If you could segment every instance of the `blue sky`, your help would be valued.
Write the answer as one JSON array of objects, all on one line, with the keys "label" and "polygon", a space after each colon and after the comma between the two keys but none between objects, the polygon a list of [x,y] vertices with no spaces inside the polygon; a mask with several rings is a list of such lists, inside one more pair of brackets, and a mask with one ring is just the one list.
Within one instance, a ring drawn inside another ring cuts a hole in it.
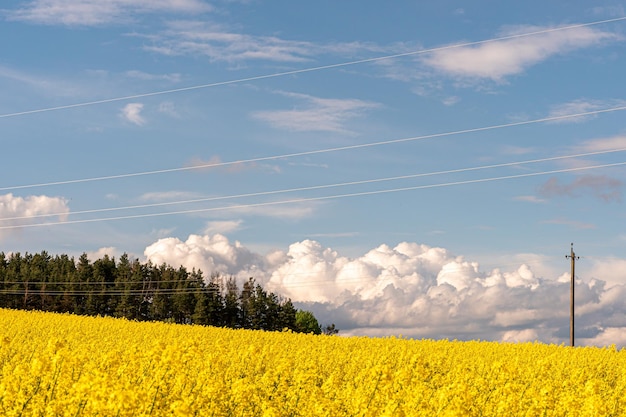
[{"label": "blue sky", "polygon": [[120,256],[124,251],[138,258],[256,279],[314,311],[324,322],[336,322],[344,334],[401,334],[418,337],[567,342],[569,253],[571,241],[581,258],[577,265],[581,344],[626,344],[626,279],[624,191],[626,135],[625,5],[619,1],[581,2],[395,2],[392,7],[369,1],[328,2],[161,0],[38,0],[4,2],[0,11],[0,143],[2,151],[0,186],[0,251],[39,252]]}]

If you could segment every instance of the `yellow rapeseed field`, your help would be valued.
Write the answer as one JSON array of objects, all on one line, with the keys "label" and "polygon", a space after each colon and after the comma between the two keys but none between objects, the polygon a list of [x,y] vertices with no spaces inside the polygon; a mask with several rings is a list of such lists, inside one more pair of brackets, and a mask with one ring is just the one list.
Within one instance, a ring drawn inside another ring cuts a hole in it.
[{"label": "yellow rapeseed field", "polygon": [[0,414],[4,416],[339,416],[403,416],[426,415],[483,416],[593,416],[626,415],[626,351],[612,348],[573,348],[535,343],[509,344],[490,342],[466,342],[325,336],[176,325],[0,309]]}]

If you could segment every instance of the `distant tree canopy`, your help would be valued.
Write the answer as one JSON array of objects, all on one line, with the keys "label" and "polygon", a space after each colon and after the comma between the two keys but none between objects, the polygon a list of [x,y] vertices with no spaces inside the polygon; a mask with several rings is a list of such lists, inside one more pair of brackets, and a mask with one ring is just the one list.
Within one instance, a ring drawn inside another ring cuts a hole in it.
[{"label": "distant tree canopy", "polygon": [[46,251],[36,254],[25,254],[15,253],[8,256],[0,251],[0,307],[6,308],[120,317],[134,320],[157,321],[264,330],[289,330],[322,333],[313,313],[297,310],[290,300],[266,291],[252,278],[245,282],[241,290],[234,277],[227,277],[214,272],[206,281],[201,272],[194,269],[190,272],[183,267],[177,269],[165,264],[159,266],[130,259],[126,253],[117,260],[106,256],[91,263],[85,253],[76,261],[66,255],[50,256]]},{"label": "distant tree canopy", "polygon": [[297,310],[295,319],[297,331],[304,333],[308,333],[321,334],[322,330],[317,320],[313,314],[309,311],[301,310]]}]

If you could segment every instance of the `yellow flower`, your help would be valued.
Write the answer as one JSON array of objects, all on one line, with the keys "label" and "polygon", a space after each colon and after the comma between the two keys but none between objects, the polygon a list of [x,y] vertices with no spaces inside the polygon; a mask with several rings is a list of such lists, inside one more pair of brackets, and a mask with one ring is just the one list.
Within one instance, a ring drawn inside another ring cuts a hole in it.
[{"label": "yellow flower", "polygon": [[419,340],[402,338],[328,337],[285,332],[268,332],[152,323],[0,309],[0,344],[0,414],[8,416],[212,416],[414,416],[419,415],[508,416],[561,415],[626,416],[626,351],[609,348],[575,348],[535,343],[521,344]]}]

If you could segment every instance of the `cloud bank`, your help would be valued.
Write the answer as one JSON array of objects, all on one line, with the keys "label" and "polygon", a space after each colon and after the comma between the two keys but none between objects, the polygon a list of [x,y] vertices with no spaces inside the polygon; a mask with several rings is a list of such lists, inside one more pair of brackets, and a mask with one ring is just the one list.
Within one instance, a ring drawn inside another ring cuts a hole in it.
[{"label": "cloud bank", "polygon": [[[344,335],[384,336],[401,334],[408,337],[516,341],[537,340],[548,343],[567,343],[569,339],[569,277],[566,271],[561,277],[540,277],[525,263],[506,271],[500,270],[482,271],[478,263],[451,254],[446,249],[405,241],[393,247],[383,244],[355,258],[346,257],[312,239],[294,243],[285,251],[279,250],[263,255],[250,251],[239,242],[232,243],[223,235],[192,235],[184,242],[176,238],[162,239],[147,247],[144,253],[147,259],[158,264],[164,262],[204,270],[205,276],[213,272],[234,276],[243,281],[252,276],[268,290],[291,298],[298,308],[309,309],[324,324],[335,323]],[[622,335],[626,330],[626,285],[614,283],[610,286],[599,275],[587,281],[578,280],[576,285],[577,325],[577,343],[591,345],[624,344],[626,340]]]}]

